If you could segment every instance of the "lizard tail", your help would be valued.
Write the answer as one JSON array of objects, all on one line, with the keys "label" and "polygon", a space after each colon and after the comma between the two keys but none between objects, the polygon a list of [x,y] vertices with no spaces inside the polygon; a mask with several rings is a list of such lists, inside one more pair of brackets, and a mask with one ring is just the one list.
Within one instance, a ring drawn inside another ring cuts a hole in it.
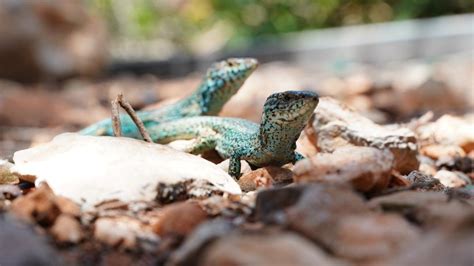
[{"label": "lizard tail", "polygon": [[154,142],[165,144],[175,140],[183,140],[192,139],[200,136],[201,127],[195,125],[194,121],[189,118],[181,119],[169,122],[159,124],[148,128],[151,137]]},{"label": "lizard tail", "polygon": [[79,131],[78,133],[82,135],[103,136],[111,136],[113,135],[112,124],[110,119],[106,119],[99,122],[89,126]]},{"label": "lizard tail", "polygon": [[[114,136],[113,132],[112,119],[106,119],[99,122],[89,126],[77,132],[82,135],[101,136]],[[129,117],[121,114],[120,119],[121,121],[122,135],[128,137],[136,138],[140,138],[140,134],[137,127]]]}]

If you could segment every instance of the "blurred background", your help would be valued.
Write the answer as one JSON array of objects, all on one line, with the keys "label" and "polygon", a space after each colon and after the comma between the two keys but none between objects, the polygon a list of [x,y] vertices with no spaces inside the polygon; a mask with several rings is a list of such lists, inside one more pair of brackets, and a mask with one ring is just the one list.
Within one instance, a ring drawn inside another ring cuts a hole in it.
[{"label": "blurred background", "polygon": [[137,110],[164,101],[171,102],[193,91],[212,62],[230,57],[256,57],[262,64],[235,97],[228,104],[221,115],[240,117],[258,121],[262,103],[271,92],[293,89],[308,89],[318,91],[321,95],[336,97],[378,123],[406,122],[431,110],[436,115],[451,113],[472,117],[474,102],[473,66],[474,34],[474,2],[470,0],[260,0],[219,1],[215,0],[70,0],[2,0],[0,7],[0,157],[8,156],[14,151],[49,139],[60,132],[77,130],[91,123],[110,116],[109,101],[121,91]]}]

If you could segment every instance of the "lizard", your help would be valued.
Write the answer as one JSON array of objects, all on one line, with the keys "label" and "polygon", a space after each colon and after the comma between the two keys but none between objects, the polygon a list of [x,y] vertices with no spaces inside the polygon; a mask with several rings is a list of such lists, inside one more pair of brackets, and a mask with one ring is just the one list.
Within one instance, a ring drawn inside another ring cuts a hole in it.
[{"label": "lizard", "polygon": [[200,154],[208,150],[215,149],[221,157],[230,159],[228,173],[235,178],[239,178],[241,165],[240,160],[246,160],[251,166],[258,167],[272,165],[281,166],[288,163],[294,163],[304,158],[301,154],[296,152],[296,141],[312,115],[319,101],[319,97],[316,93],[308,91],[287,91],[270,95],[265,102],[260,125],[244,119],[206,116],[183,118],[153,126],[148,129],[151,137],[154,142],[165,144],[175,140],[184,140],[195,139],[194,143],[185,151],[194,154]]},{"label": "lizard", "polygon": [[[219,113],[225,103],[235,94],[258,65],[258,60],[251,58],[229,58],[229,59],[214,63],[208,70],[197,90],[187,97],[171,105],[156,109],[140,111],[136,114],[147,128],[163,122],[175,120],[180,118],[207,115],[211,116]],[[100,135],[113,136],[112,119],[106,119],[89,126],[79,132],[80,134],[102,136]],[[123,137],[141,138],[137,127],[129,117],[124,115],[120,115]]]}]

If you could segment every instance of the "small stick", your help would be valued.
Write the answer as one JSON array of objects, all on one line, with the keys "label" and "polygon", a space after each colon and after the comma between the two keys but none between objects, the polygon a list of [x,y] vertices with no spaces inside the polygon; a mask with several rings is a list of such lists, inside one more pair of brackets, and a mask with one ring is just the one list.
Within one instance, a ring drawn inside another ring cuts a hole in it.
[{"label": "small stick", "polygon": [[137,115],[132,106],[127,102],[123,100],[123,96],[120,92],[120,94],[118,94],[116,100],[132,119],[135,124],[138,128],[144,140],[148,142],[153,143],[153,142],[143,123]]},{"label": "small stick", "polygon": [[121,123],[119,110],[119,106],[118,97],[117,98],[111,101],[112,109],[111,107],[112,116],[113,130],[114,136],[118,137],[122,136]]}]

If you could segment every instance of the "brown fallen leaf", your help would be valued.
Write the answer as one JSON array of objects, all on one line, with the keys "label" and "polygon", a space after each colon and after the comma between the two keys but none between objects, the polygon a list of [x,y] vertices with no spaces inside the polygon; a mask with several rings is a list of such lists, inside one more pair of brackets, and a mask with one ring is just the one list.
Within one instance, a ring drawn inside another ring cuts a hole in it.
[{"label": "brown fallen leaf", "polygon": [[55,196],[51,189],[47,184],[44,184],[38,188],[34,191],[26,195],[27,196],[20,197],[14,200],[11,206],[11,212],[15,214],[18,217],[29,222],[36,223],[44,227],[48,227],[53,225],[56,218],[60,215],[61,211],[58,205],[55,200]]},{"label": "brown fallen leaf", "polygon": [[260,168],[244,175],[238,180],[238,182],[243,192],[244,191],[252,191],[257,189],[271,186],[276,185],[281,185],[291,183],[292,181],[293,174],[291,170],[279,167],[270,166],[268,167]]},{"label": "brown fallen leaf", "polygon": [[372,191],[380,191],[388,186],[390,179],[390,175],[394,158],[392,154],[389,150],[380,150],[375,148],[367,147],[346,146],[338,149],[332,153],[319,153],[312,157],[297,163],[294,168],[294,178],[295,182],[309,182],[313,181],[327,183],[349,183],[353,185],[355,189],[363,192]]},{"label": "brown fallen leaf", "polygon": [[84,236],[82,231],[80,222],[75,218],[67,214],[61,214],[56,218],[54,225],[50,228],[50,232],[56,240],[57,242],[62,243],[74,243],[74,244],[78,243],[82,240]]},{"label": "brown fallen leaf", "polygon": [[161,236],[172,235],[181,236],[185,236],[189,234],[194,230],[196,226],[203,222],[207,219],[207,214],[201,207],[197,202],[189,201],[184,202],[174,203],[163,208],[160,217],[156,223],[152,225],[154,232]]}]

